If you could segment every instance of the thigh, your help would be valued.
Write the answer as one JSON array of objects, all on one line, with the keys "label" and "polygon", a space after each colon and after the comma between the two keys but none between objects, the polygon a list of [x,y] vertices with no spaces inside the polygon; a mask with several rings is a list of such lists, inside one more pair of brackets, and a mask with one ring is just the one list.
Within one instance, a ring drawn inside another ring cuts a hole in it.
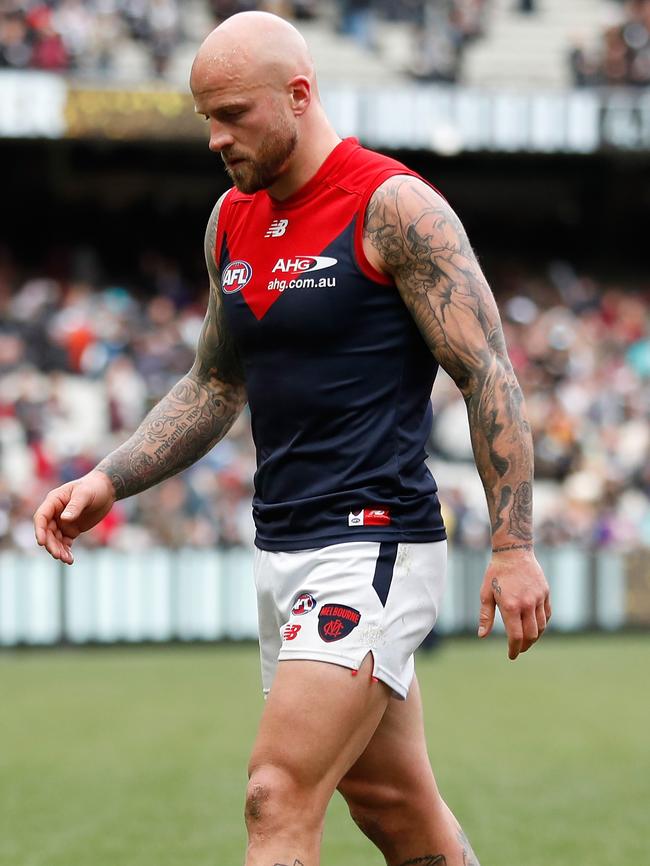
[{"label": "thigh", "polygon": [[428,755],[425,737],[419,685],[415,677],[406,701],[391,700],[383,716],[366,748],[340,781],[339,790],[350,801],[362,802],[368,806],[388,806],[408,798],[412,802],[421,802],[423,810],[428,810],[439,801],[439,795]]},{"label": "thigh", "polygon": [[370,741],[389,703],[390,688],[371,677],[372,660],[369,656],[360,667],[360,676],[352,676],[350,670],[340,666],[316,661],[302,660],[281,661],[263,713],[258,734],[252,753],[249,770],[250,776],[267,767],[283,771],[295,786],[309,792],[325,805],[342,777],[357,760]]}]

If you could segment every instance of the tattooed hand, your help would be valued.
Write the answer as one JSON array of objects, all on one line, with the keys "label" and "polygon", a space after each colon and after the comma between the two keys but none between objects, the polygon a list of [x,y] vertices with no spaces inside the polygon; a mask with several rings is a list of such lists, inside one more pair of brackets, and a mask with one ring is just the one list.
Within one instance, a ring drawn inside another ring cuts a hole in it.
[{"label": "tattooed hand", "polygon": [[[432,189],[416,178],[398,175],[381,185],[369,201],[364,226],[364,249],[371,263],[379,270],[392,275],[404,301],[434,356],[455,381],[466,402],[476,465],[485,490],[492,531],[493,558],[481,592],[481,637],[491,632],[496,603],[500,609],[508,632],[509,656],[513,659],[532,645],[544,630],[550,611],[548,584],[533,555],[532,508],[533,453],[531,436],[521,391],[508,357],[497,307],[461,224],[451,207]],[[491,584],[496,577],[499,592]]]}]

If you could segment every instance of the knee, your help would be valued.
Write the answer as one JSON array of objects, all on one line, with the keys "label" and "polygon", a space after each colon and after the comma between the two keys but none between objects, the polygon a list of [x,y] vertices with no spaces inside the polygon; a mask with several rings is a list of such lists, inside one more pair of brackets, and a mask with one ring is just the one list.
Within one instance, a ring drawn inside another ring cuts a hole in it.
[{"label": "knee", "polygon": [[267,834],[287,829],[294,823],[304,826],[311,819],[316,821],[313,799],[302,783],[288,771],[279,767],[269,765],[258,767],[251,772],[246,792],[245,815],[246,824],[250,835]]},{"label": "knee", "polygon": [[405,798],[400,791],[389,786],[378,787],[357,784],[353,785],[341,785],[340,790],[346,800],[352,819],[363,833],[385,854],[389,853],[408,830],[409,808]]}]

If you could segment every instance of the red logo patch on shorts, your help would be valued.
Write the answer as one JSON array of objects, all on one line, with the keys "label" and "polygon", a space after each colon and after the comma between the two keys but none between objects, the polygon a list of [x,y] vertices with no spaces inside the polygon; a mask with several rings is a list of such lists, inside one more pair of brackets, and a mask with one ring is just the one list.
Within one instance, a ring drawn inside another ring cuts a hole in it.
[{"label": "red logo patch on shorts", "polygon": [[313,596],[309,593],[303,592],[297,596],[294,602],[292,610],[292,615],[299,616],[309,613],[315,607],[316,602]]},{"label": "red logo patch on shorts", "polygon": [[318,617],[319,618],[318,631],[321,638],[326,642],[331,642],[342,639],[350,633],[359,623],[361,615],[357,610],[344,605],[328,604],[321,607]]},{"label": "red logo patch on shorts", "polygon": [[291,641],[295,639],[300,631],[302,626],[299,624],[289,624],[284,627],[282,635],[284,641]]}]

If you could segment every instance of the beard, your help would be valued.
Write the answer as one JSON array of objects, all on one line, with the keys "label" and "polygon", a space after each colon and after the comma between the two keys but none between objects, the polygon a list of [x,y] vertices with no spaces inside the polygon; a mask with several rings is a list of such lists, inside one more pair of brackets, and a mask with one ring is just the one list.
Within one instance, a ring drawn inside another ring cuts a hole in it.
[{"label": "beard", "polygon": [[227,164],[223,155],[227,173],[238,190],[246,194],[252,194],[260,190],[268,188],[281,176],[283,168],[295,150],[298,136],[295,126],[283,119],[278,121],[274,127],[270,129],[264,138],[257,154],[253,157],[236,157],[243,160],[232,167]]}]

